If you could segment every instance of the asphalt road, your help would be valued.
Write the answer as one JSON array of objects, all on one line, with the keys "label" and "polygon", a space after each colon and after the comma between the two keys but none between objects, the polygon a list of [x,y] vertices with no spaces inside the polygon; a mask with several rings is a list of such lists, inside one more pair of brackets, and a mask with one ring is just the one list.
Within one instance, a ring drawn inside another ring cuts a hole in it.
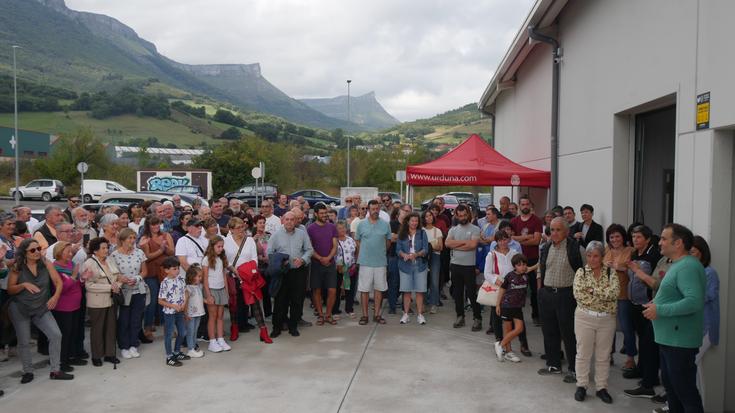
[{"label": "asphalt road", "polygon": [[[22,200],[21,204],[29,207],[33,210],[43,210],[49,205],[55,205],[60,207],[63,209],[67,207],[67,203],[65,200],[61,201],[56,201],[48,203],[46,202],[34,200]],[[2,197],[0,200],[0,210],[7,211],[11,211],[16,202],[12,198],[8,197]]]}]

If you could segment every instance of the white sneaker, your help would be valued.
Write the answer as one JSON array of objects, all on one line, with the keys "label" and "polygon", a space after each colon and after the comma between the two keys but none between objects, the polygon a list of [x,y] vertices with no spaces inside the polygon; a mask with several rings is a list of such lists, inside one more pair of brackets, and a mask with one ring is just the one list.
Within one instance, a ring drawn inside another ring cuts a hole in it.
[{"label": "white sneaker", "polygon": [[187,355],[192,358],[200,358],[204,356],[204,353],[201,351],[199,351],[192,349],[187,352]]},{"label": "white sneaker", "polygon": [[139,358],[140,356],[139,352],[138,352],[136,347],[131,347],[127,350],[130,352],[131,356],[135,358]]},{"label": "white sneaker", "polygon": [[231,349],[231,347],[225,342],[224,338],[219,338],[218,337],[217,342],[224,352],[225,351],[230,351]]},{"label": "white sneaker", "polygon": [[417,320],[420,325],[422,325],[426,324],[426,320],[423,314],[420,314],[417,316]]},{"label": "white sneaker", "polygon": [[504,356],[505,360],[508,360],[512,362],[517,363],[521,361],[522,360],[518,357],[512,352],[506,352]]},{"label": "white sneaker", "polygon": [[430,308],[430,314],[436,314],[437,312],[437,306],[433,305]]},{"label": "white sneaker", "polygon": [[130,359],[134,357],[128,349],[123,349],[122,351],[121,349],[121,354],[124,359]]},{"label": "white sneaker", "polygon": [[497,358],[500,362],[504,361],[504,351],[499,341],[498,341],[494,343],[494,345],[495,353]]},{"label": "white sneaker", "polygon": [[222,348],[217,340],[210,340],[209,343],[208,347],[208,351],[215,353],[223,352],[223,348]]},{"label": "white sneaker", "polygon": [[404,312],[400,320],[400,324],[407,324],[410,320],[409,314],[405,312]]}]

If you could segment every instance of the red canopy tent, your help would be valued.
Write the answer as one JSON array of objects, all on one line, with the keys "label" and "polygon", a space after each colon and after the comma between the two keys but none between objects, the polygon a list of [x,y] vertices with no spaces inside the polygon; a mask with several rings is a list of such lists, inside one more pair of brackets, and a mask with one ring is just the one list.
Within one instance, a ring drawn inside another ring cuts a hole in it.
[{"label": "red canopy tent", "polygon": [[421,164],[408,166],[406,172],[407,183],[412,186],[516,186],[550,188],[550,172],[533,169],[520,165],[503,156],[478,135],[473,134],[465,141],[438,159]]}]

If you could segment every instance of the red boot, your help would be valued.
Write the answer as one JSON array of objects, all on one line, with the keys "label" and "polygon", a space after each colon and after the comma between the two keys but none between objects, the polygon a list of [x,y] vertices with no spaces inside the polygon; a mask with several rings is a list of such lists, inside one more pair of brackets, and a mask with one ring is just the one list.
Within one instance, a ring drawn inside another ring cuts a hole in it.
[{"label": "red boot", "polygon": [[268,331],[266,326],[264,326],[260,328],[260,341],[268,344],[272,344],[273,342],[271,338],[269,336]]},{"label": "red boot", "polygon": [[235,341],[238,339],[239,335],[237,324],[231,324],[231,330],[230,341]]}]

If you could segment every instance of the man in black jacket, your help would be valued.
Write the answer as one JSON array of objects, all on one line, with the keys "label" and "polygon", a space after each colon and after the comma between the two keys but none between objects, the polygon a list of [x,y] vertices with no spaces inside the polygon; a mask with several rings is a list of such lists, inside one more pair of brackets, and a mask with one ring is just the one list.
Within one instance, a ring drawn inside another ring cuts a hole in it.
[{"label": "man in black jacket", "polygon": [[603,242],[604,232],[601,225],[593,221],[594,208],[588,204],[583,204],[580,208],[580,213],[583,220],[581,223],[577,223],[572,231],[572,235],[579,243],[585,249],[588,243],[594,240]]},{"label": "man in black jacket", "polygon": [[572,287],[576,271],[583,266],[582,256],[579,245],[575,239],[570,237],[568,225],[564,218],[558,217],[551,220],[551,243],[547,243],[540,252],[539,267],[541,276],[538,280],[539,286],[538,298],[541,316],[547,367],[537,371],[542,375],[548,375],[561,374],[560,345],[563,340],[566,355],[569,365],[569,371],[563,380],[567,383],[576,383],[575,373],[576,339],[574,331],[574,314],[576,307],[576,302],[573,295]]}]

